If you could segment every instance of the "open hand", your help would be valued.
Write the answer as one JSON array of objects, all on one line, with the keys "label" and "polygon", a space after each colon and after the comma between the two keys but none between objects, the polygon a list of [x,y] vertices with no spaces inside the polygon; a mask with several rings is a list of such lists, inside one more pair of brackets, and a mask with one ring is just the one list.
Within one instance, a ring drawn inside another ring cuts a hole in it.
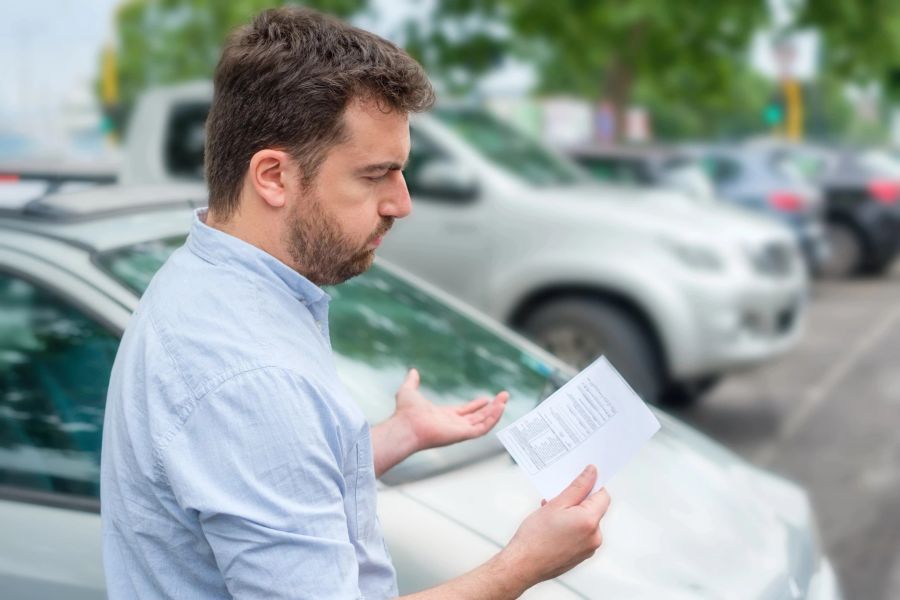
[{"label": "open hand", "polygon": [[482,436],[493,428],[502,416],[509,394],[505,391],[500,392],[492,399],[488,397],[479,397],[461,406],[443,406],[432,403],[419,390],[420,378],[417,369],[410,369],[396,396],[396,410],[394,417],[403,424],[413,438],[413,447],[418,450],[442,446]]}]

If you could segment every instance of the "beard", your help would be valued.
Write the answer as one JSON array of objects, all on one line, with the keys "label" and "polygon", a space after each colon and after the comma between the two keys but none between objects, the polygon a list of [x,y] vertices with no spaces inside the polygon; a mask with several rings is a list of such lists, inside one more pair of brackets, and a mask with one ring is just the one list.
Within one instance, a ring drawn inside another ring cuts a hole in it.
[{"label": "beard", "polygon": [[286,246],[297,270],[313,283],[319,286],[339,284],[368,270],[374,262],[375,249],[367,247],[376,239],[386,234],[393,224],[394,218],[384,216],[381,223],[362,245],[345,235],[332,217],[327,214],[318,198],[312,197],[310,202],[305,205],[301,212],[299,203],[295,205],[290,217],[286,234]]}]

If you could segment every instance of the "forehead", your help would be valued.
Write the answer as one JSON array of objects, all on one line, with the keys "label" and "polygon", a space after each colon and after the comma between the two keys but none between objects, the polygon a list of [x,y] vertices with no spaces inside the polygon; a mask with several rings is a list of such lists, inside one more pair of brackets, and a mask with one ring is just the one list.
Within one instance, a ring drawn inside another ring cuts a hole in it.
[{"label": "forehead", "polygon": [[373,153],[390,158],[405,159],[409,149],[409,117],[405,111],[389,110],[373,100],[361,100],[357,99],[350,102],[345,111],[343,117],[346,140],[338,146],[354,154],[364,155],[368,159],[374,158]]}]

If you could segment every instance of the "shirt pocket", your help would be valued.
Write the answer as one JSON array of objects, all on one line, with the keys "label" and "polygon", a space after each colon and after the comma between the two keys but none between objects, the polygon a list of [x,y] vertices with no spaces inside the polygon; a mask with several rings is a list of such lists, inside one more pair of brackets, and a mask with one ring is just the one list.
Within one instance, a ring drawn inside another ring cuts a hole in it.
[{"label": "shirt pocket", "polygon": [[366,425],[356,443],[356,464],[354,482],[354,490],[356,523],[355,534],[357,539],[364,542],[370,537],[377,515],[376,483],[375,479],[372,447],[369,429]]}]

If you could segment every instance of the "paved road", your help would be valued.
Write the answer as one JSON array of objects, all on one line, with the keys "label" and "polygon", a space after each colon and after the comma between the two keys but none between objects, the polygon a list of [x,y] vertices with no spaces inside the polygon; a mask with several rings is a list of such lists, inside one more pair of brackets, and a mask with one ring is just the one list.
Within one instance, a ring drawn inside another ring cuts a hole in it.
[{"label": "paved road", "polygon": [[805,485],[815,506],[827,551],[835,563],[848,600],[894,600],[900,598],[900,392],[900,265],[885,279],[819,283],[815,286],[807,333],[802,343],[782,360],[750,373],[731,377],[704,400],[681,416],[753,461]]}]

